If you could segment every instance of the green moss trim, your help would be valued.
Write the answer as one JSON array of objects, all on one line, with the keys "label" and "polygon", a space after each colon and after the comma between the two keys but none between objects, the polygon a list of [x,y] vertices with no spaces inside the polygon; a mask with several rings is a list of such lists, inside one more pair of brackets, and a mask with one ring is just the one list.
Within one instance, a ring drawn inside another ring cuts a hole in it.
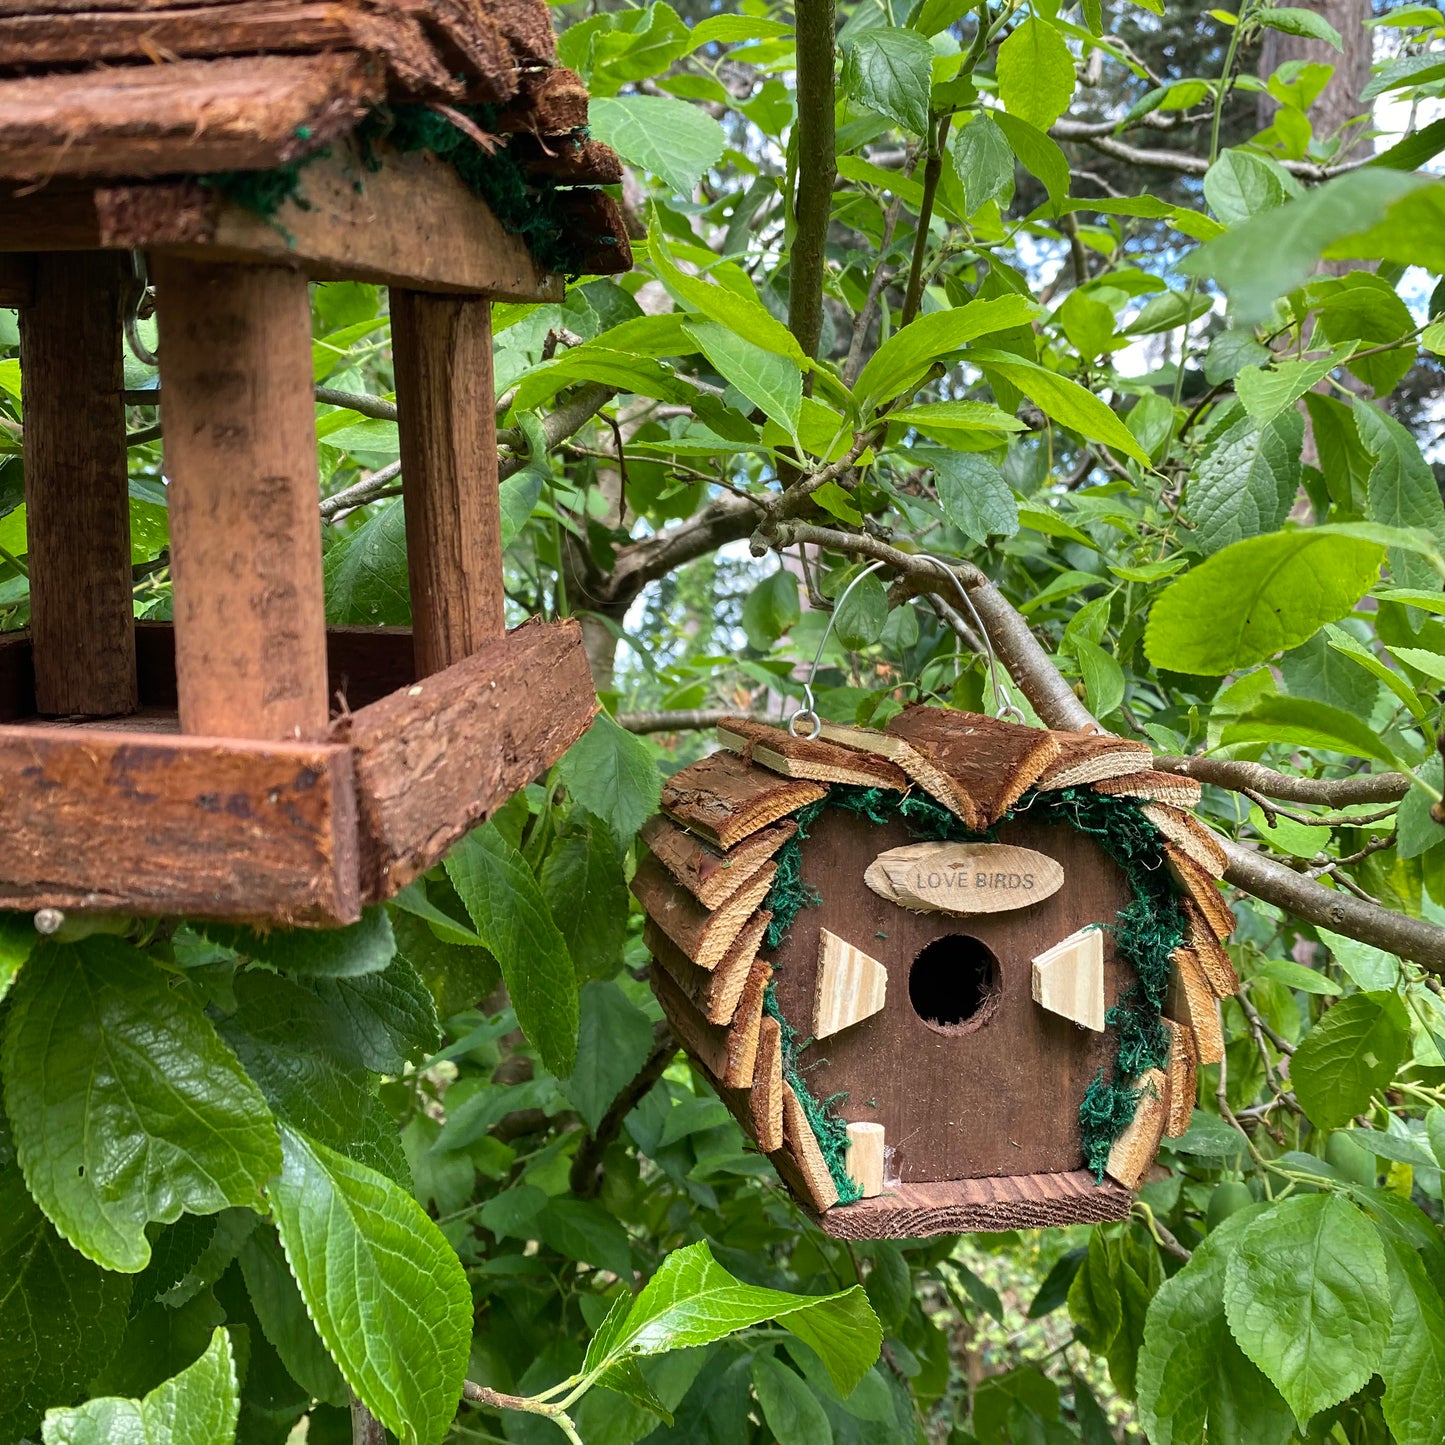
[{"label": "green moss trim", "polygon": [[[1135,1116],[1140,1075],[1167,1062],[1168,1038],[1160,1017],[1176,949],[1186,937],[1186,920],[1177,889],[1165,865],[1164,840],[1134,800],[1074,788],[1026,794],[1004,821],[1026,814],[1035,821],[1072,827],[1095,838],[1125,874],[1133,896],[1109,927],[1119,957],[1135,971],[1137,981],[1108,1013],[1105,1023],[1119,1041],[1109,1077],[1102,1069],[1090,1085],[1078,1110],[1087,1165],[1101,1184],[1111,1146]],[[837,808],[880,826],[899,817],[914,836],[926,840],[970,842],[992,839],[997,830],[981,833],[966,828],[954,814],[924,793],[833,784],[827,796],[792,814],[798,832],[777,854],[778,871],[764,906],[774,914],[765,939],[768,949],[776,948],[788,935],[800,910],[820,905],[822,897],[802,879],[802,848],[812,825],[827,808]],[[806,1089],[796,1068],[796,1035],[779,1011],[770,986],[765,1006],[783,1027],[785,1069],[804,1106],[843,1203],[858,1198],[858,1187],[846,1171],[846,1126],[833,1107],[844,1095],[819,1101]]]}]

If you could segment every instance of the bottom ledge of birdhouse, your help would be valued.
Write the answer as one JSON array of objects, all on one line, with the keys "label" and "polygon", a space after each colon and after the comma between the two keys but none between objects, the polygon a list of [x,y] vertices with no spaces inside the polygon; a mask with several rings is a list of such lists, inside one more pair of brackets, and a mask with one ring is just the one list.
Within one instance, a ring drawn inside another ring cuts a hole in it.
[{"label": "bottom ledge of birdhouse", "polygon": [[1089,1172],[1082,1171],[893,1185],[878,1196],[831,1208],[817,1218],[824,1233],[839,1239],[922,1238],[940,1234],[1007,1230],[1120,1220],[1129,1216],[1133,1194],[1110,1180],[1099,1186]]},{"label": "bottom ledge of birdhouse", "polygon": [[280,925],[337,926],[356,921],[364,904],[390,897],[559,757],[587,728],[597,708],[579,627],[570,622],[526,624],[419,684],[411,671],[409,634],[398,629],[333,631],[329,641],[332,683],[351,703],[326,740],[272,742],[182,735],[175,720],[174,650],[169,627],[137,628],[141,710],[133,719],[59,720],[35,718],[29,639],[21,634],[0,639],[0,797],[4,797],[7,846],[0,853],[0,908],[182,916]]}]

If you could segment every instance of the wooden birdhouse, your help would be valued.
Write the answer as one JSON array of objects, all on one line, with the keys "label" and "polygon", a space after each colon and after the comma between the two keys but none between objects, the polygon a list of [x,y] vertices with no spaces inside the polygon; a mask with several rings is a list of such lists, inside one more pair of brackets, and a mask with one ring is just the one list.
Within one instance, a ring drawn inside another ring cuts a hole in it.
[{"label": "wooden birdhouse", "polygon": [[1223,941],[1234,921],[1216,885],[1226,860],[1215,837],[1187,811],[1199,798],[1194,781],[1153,771],[1148,747],[1109,736],[1044,731],[945,709],[911,706],[880,732],[826,725],[812,741],[742,718],[718,728],[723,750],[677,773],[666,786],[633,887],[646,912],[654,989],[680,1041],[797,1197],[835,1237],[899,1237],[1123,1218],[1163,1139],[1186,1128],[1195,1098],[1195,1067],[1223,1054],[1217,1001],[1238,987]]},{"label": "wooden birdhouse", "polygon": [[[554,760],[586,729],[596,705],[578,630],[573,622],[504,628],[490,300],[560,300],[566,272],[612,272],[631,264],[619,211],[599,185],[621,178],[616,155],[586,138],[587,96],[577,76],[554,65],[554,38],[542,0],[185,0],[0,0],[0,305],[20,307],[31,629],[0,641],[0,904],[343,925],[433,864],[450,844]],[[389,286],[414,627],[409,633],[325,626],[310,301],[311,279],[364,281]],[[139,254],[155,287],[175,626],[133,624],[121,336]]]}]

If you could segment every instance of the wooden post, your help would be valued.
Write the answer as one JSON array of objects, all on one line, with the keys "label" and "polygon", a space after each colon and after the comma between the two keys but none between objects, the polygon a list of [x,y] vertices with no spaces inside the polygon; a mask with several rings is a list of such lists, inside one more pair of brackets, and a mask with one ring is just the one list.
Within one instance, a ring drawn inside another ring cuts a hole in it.
[{"label": "wooden post", "polygon": [[41,714],[106,716],[134,713],[138,703],[133,614],[122,361],[122,319],[127,258],[98,252],[37,256],[30,302],[20,313],[25,442],[25,489],[37,706]]},{"label": "wooden post", "polygon": [[416,665],[420,678],[458,662],[504,630],[501,529],[490,302],[482,298],[435,295],[396,289],[390,295]]},{"label": "wooden post", "polygon": [[186,733],[243,738],[323,737],[328,721],[326,640],[320,550],[319,492],[312,378],[310,305],[306,277],[289,268],[198,262],[158,252],[151,265],[158,291],[165,464],[169,481],[178,699],[181,728]]}]

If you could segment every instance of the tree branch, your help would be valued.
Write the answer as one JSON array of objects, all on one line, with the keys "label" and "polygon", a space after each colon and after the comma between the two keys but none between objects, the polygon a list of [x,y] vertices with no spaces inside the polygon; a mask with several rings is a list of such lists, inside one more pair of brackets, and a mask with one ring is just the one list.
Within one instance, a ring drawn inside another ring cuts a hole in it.
[{"label": "tree branch", "polygon": [[739,716],[737,710],[714,710],[694,709],[650,712],[621,712],[616,715],[616,722],[625,729],[636,734],[694,731],[705,731],[716,726],[726,718]]},{"label": "tree branch", "polygon": [[926,255],[935,198],[941,175],[947,135],[952,122],[952,114],[947,114],[938,121],[936,127],[931,127],[923,178],[923,195],[917,226],[908,282],[899,322],[900,328],[908,325],[915,317],[921,304],[923,284],[923,266]]},{"label": "tree branch", "polygon": [[836,173],[835,88],[836,19],[833,0],[796,0],[797,95],[795,236],[789,258],[789,327],[808,358],[817,359],[822,323],[822,302],[826,245]]},{"label": "tree branch", "polygon": [[1337,807],[1359,804],[1395,802],[1404,797],[1411,787],[1411,778],[1401,773],[1366,774],[1340,779],[1313,779],[1290,776],[1254,762],[1191,756],[1155,756],[1156,769],[1195,778],[1199,781],[1235,791],[1254,791],[1282,801]]}]

